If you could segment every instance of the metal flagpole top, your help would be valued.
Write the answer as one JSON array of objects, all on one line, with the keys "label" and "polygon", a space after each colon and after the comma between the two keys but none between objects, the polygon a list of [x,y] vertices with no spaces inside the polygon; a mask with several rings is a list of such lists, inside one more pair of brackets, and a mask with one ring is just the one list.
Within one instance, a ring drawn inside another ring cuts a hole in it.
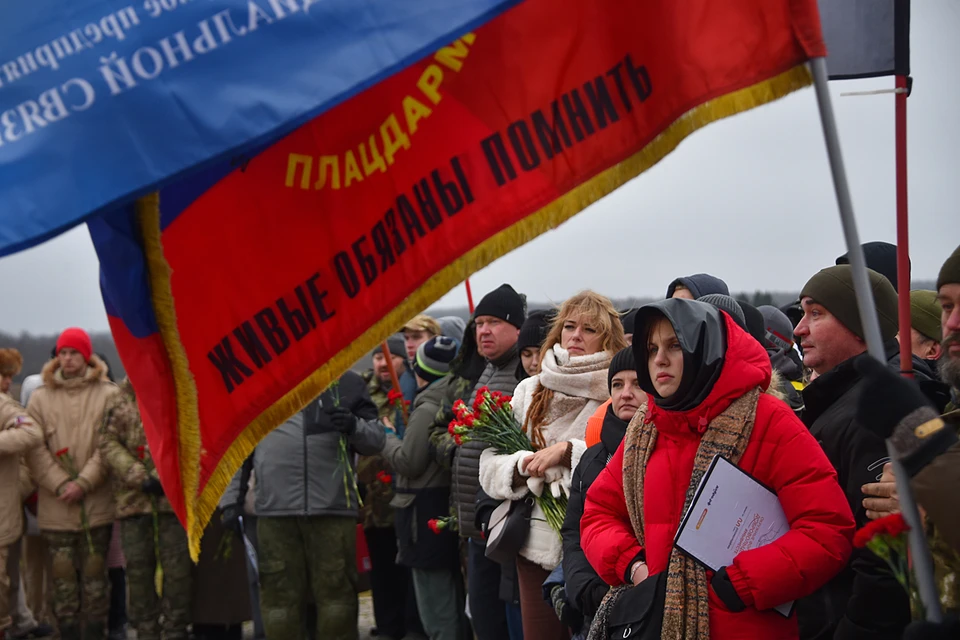
[{"label": "metal flagpole top", "polygon": [[825,58],[814,58],[810,62],[827,150],[838,204],[842,228],[846,241],[860,316],[869,354],[885,363],[883,344],[875,303],[866,268],[865,260],[858,233],[854,216],[851,196],[840,149],[838,133],[828,87],[828,77]]}]

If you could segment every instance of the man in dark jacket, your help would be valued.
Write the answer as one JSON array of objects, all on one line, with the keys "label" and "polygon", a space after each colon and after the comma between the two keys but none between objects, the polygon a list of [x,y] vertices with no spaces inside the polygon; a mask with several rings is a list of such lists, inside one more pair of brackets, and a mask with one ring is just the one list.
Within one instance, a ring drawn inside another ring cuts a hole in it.
[{"label": "man in dark jacket", "polygon": [[566,600],[583,614],[583,629],[588,631],[602,599],[610,588],[591,566],[580,545],[580,519],[582,515],[587,491],[619,447],[625,435],[628,424],[642,404],[646,401],[646,395],[639,386],[633,349],[629,347],[615,354],[608,371],[608,384],[612,400],[606,411],[600,434],[600,442],[591,446],[585,451],[573,473],[566,515],[561,532],[563,540],[563,566]]},{"label": "man in dark jacket", "polygon": [[[500,598],[501,566],[485,557],[485,542],[477,521],[477,500],[479,487],[479,457],[487,445],[481,442],[469,442],[458,448],[446,432],[446,425],[434,425],[438,432],[433,441],[440,451],[452,451],[452,481],[451,499],[456,512],[461,537],[468,539],[468,597],[474,630],[479,640],[501,640],[511,636],[508,624],[508,615],[518,618],[518,612],[509,604],[505,607]],[[477,389],[486,385],[491,391],[498,391],[512,396],[518,383],[517,373],[520,362],[517,346],[520,330],[525,318],[525,299],[507,283],[485,295],[475,309],[474,318],[477,349],[487,363],[479,379],[464,401],[471,403]]]},{"label": "man in dark jacket", "polygon": [[[255,507],[258,523],[261,608],[266,635],[271,640],[300,640],[306,636],[304,605],[311,595],[317,607],[317,638],[357,638],[358,602],[357,598],[356,529],[359,496],[355,487],[354,452],[369,455],[379,452],[384,447],[385,433],[361,376],[349,371],[332,387],[264,438],[251,456],[256,479]],[[243,498],[240,488],[241,471],[229,487],[222,502],[232,506],[224,515],[224,523],[235,518]],[[348,446],[345,464],[338,452],[344,437]]]},{"label": "man in dark jacket", "polygon": [[[871,357],[867,352],[849,264],[823,269],[807,282],[800,295],[804,316],[794,331],[802,343],[805,364],[819,375],[804,391],[803,420],[820,443],[834,467],[859,528],[868,522],[863,503],[862,486],[879,479],[887,454],[883,435],[857,420],[856,409],[861,394],[870,392],[856,367],[858,360]],[[801,639],[899,639],[910,617],[907,595],[881,559],[867,549],[856,549],[847,568],[819,591],[797,604]],[[897,295],[889,281],[877,272],[868,270],[883,339],[891,340],[897,332]]]}]

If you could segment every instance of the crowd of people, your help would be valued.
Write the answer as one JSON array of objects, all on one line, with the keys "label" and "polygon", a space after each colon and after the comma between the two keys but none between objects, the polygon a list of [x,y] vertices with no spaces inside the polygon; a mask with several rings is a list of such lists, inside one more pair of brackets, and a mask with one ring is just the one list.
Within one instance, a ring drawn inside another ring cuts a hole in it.
[{"label": "crowd of people", "polygon": [[[756,307],[735,299],[722,279],[702,273],[669,282],[664,300],[623,311],[598,292],[582,291],[554,309],[528,312],[526,298],[507,283],[483,296],[469,320],[418,315],[371,354],[371,368],[362,375],[351,371],[259,442],[225,493],[203,539],[199,565],[189,561],[186,538],[157,478],[130,381],[116,385],[82,329],[65,330],[43,372],[24,380],[19,403],[6,394],[21,365],[12,349],[0,354],[0,569],[0,639],[54,635],[66,640],[123,637],[126,620],[140,639],[239,639],[241,622],[252,618],[257,639],[358,638],[358,593],[371,589],[377,638],[552,640],[622,638],[787,638],[839,640],[960,637],[960,522],[955,488],[960,472],[960,247],[944,261],[934,291],[912,291],[910,335],[898,331],[896,274],[894,246],[874,242],[864,246],[886,362],[869,356],[847,257],[809,277],[794,305]],[[719,570],[709,570],[674,544],[679,526],[715,456],[723,457],[775,492],[790,529],[769,543],[742,551]],[[855,531],[900,509],[888,444],[906,472],[921,512],[944,621],[926,623],[915,580],[903,586],[880,555],[855,543]],[[506,399],[531,446],[508,454],[479,439],[462,439],[451,426],[461,402],[471,406],[479,390]],[[543,494],[567,506],[559,532],[544,511]],[[909,342],[912,376],[902,376],[900,340]]]}]

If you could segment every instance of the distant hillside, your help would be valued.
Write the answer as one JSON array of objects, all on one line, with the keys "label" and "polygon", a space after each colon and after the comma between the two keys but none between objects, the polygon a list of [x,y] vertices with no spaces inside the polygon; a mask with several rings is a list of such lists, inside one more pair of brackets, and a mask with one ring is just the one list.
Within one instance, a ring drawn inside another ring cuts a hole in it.
[{"label": "distant hillside", "polygon": [[[771,304],[778,307],[797,300],[800,292],[770,291],[757,291],[750,293],[735,290],[732,295],[739,300],[743,300],[755,306]],[[432,317],[455,316],[467,319],[470,313],[466,306],[461,307],[431,307],[426,313]],[[636,308],[660,298],[645,297],[616,298],[612,300],[617,309],[625,310]],[[935,289],[935,281],[930,280],[912,281],[911,289]],[[527,303],[530,310],[550,308],[551,304],[541,302],[531,301]]]},{"label": "distant hillside", "polygon": [[[24,332],[17,336],[0,331],[0,347],[12,347],[18,349],[24,358],[24,365],[20,375],[14,378],[13,397],[19,397],[19,383],[28,375],[39,373],[43,366],[50,358],[56,343],[57,335],[48,335],[34,336]],[[95,351],[106,357],[114,377],[119,381],[126,375],[111,335],[105,332],[91,334]],[[754,293],[736,292],[734,297],[745,300],[757,306],[764,304],[772,304],[779,306],[796,300],[799,295],[795,292],[771,291],[773,292],[755,291]],[[432,317],[457,316],[466,319],[470,316],[467,307],[432,307],[426,311]],[[622,298],[612,300],[618,309],[624,310],[637,307],[654,300],[653,298]],[[913,281],[912,289],[935,289],[935,281]],[[353,369],[359,372],[370,367],[369,355],[355,364]],[[535,301],[528,304],[531,310],[549,308],[549,304]]]}]

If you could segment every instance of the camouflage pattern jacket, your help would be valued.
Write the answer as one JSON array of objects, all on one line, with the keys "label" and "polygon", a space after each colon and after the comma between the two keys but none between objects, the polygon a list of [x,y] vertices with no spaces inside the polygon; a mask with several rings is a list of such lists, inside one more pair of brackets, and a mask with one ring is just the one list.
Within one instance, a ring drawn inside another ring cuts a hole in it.
[{"label": "camouflage pattern jacket", "polygon": [[[381,454],[370,456],[360,456],[357,465],[357,479],[364,489],[363,505],[358,518],[365,528],[390,528],[394,526],[394,509],[390,505],[395,495],[392,484],[383,482],[383,475],[392,473],[385,457]],[[389,404],[387,392],[371,370],[364,373],[362,377],[371,398],[377,406],[379,418],[387,417],[396,424],[393,407]]]},{"label": "camouflage pattern jacket", "polygon": [[[110,471],[116,505],[116,517],[120,519],[138,515],[150,514],[153,509],[152,497],[142,492],[141,485],[149,476],[158,477],[148,447],[136,400],[135,392],[128,378],[122,383],[121,392],[106,407],[100,434],[100,444],[101,456]],[[161,512],[173,512],[169,502],[165,497],[154,498],[157,510]]]}]

